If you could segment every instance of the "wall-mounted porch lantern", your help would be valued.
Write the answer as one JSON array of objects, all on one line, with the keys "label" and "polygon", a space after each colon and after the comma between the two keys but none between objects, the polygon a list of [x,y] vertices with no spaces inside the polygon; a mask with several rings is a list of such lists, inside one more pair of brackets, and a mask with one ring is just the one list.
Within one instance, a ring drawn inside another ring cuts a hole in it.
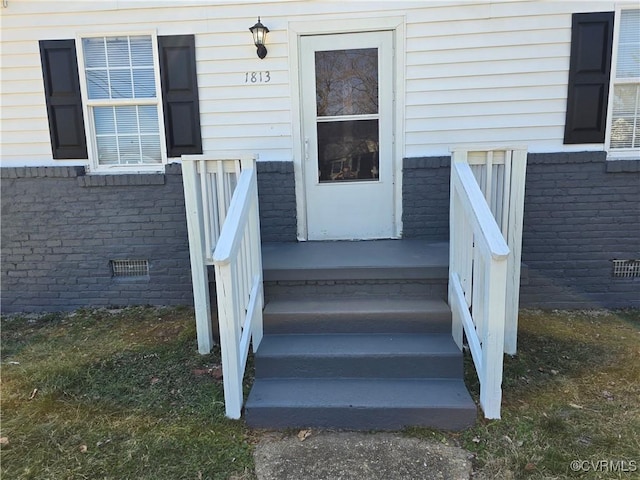
[{"label": "wall-mounted porch lantern", "polygon": [[258,22],[253,26],[249,29],[253,36],[254,43],[257,48],[257,54],[260,59],[264,59],[267,54],[267,50],[265,44],[266,35],[270,30],[260,22],[260,17],[258,17]]}]

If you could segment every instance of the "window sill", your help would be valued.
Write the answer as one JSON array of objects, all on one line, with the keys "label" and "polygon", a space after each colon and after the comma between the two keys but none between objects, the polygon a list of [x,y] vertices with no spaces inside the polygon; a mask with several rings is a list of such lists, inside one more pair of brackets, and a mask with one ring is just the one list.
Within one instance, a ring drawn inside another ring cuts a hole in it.
[{"label": "window sill", "polygon": [[122,174],[95,174],[80,176],[77,177],[78,185],[82,187],[97,187],[120,186],[139,186],[164,185],[166,181],[164,173],[126,173]]},{"label": "window sill", "polygon": [[606,173],[617,173],[640,172],[640,159],[637,155],[633,158],[628,156],[624,157],[618,157],[610,153],[607,158],[606,167]]}]

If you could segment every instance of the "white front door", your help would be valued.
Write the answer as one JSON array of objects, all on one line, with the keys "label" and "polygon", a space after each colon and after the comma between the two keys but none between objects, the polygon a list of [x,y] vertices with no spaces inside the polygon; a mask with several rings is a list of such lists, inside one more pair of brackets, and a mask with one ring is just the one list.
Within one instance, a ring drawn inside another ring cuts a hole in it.
[{"label": "white front door", "polygon": [[301,80],[304,152],[303,164],[308,240],[372,239],[393,237],[395,228],[393,136],[393,36],[391,31],[307,36],[301,37]]}]

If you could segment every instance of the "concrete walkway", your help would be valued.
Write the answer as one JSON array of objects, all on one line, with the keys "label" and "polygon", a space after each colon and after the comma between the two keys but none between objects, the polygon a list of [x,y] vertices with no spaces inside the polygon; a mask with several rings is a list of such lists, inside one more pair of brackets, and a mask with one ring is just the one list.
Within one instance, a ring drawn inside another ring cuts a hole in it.
[{"label": "concrete walkway", "polygon": [[320,432],[311,432],[310,436],[302,441],[295,434],[284,436],[277,434],[264,437],[257,446],[254,455],[258,480],[415,480],[427,479],[469,480],[471,472],[471,455],[468,451],[433,441],[420,440],[390,433]]}]

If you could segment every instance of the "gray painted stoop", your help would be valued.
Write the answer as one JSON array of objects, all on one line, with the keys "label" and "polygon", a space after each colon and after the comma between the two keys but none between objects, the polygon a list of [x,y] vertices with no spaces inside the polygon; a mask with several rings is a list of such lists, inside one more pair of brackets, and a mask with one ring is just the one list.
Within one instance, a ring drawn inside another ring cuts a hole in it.
[{"label": "gray painted stoop", "polygon": [[[402,246],[400,241],[372,242],[338,242],[295,244],[281,244],[264,248],[265,289],[264,338],[255,356],[255,381],[245,406],[245,418],[248,425],[258,428],[302,428],[307,427],[364,430],[396,430],[408,426],[425,426],[450,430],[464,429],[475,422],[477,409],[464,384],[462,355],[451,338],[451,313],[444,299],[446,282],[446,249],[426,262],[417,257],[405,262],[413,245]],[[336,256],[349,259],[350,266],[328,265],[326,259]],[[298,259],[293,266],[292,256]]]}]

